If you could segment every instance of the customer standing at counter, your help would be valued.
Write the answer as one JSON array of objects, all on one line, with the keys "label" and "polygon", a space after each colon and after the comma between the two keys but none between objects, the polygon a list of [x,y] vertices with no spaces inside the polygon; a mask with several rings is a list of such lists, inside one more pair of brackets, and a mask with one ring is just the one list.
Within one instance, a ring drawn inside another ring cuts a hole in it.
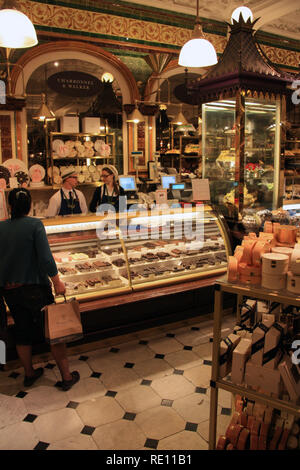
[{"label": "customer standing at counter", "polygon": [[102,186],[98,187],[95,191],[91,202],[89,208],[91,212],[96,212],[98,207],[104,204],[111,204],[114,208],[117,213],[120,209],[120,205],[119,196],[125,196],[125,192],[123,188],[119,185],[118,180],[118,172],[116,168],[112,165],[107,165],[102,168],[101,177],[104,183]]},{"label": "customer standing at counter", "polygon": [[[14,320],[14,326],[13,330],[15,338],[17,352],[25,372],[24,386],[29,388],[43,373],[43,368],[34,369],[32,362],[32,344],[45,342],[43,315],[41,309],[45,306],[54,302],[49,278],[51,279],[56,295],[65,294],[65,285],[60,280],[56,264],[50,249],[44,226],[39,219],[28,216],[31,206],[31,199],[30,192],[24,188],[19,188],[11,190],[8,197],[8,202],[11,209],[11,218],[0,222],[0,293],[3,297]],[[65,391],[71,388],[79,379],[78,371],[70,372],[66,351],[66,345],[62,343],[51,345],[51,351],[62,376],[62,380],[58,385]]]},{"label": "customer standing at counter", "polygon": [[49,203],[48,208],[46,213],[47,217],[54,217],[58,215],[62,216],[76,214],[86,214],[88,210],[85,198],[82,192],[78,190],[75,190],[78,181],[76,172],[65,169],[62,173],[62,188],[51,197]]}]

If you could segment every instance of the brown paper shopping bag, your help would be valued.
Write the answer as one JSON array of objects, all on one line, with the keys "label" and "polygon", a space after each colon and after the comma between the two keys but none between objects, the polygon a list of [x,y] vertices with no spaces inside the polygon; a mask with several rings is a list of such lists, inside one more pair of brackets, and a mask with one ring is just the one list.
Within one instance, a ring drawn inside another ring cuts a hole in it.
[{"label": "brown paper shopping bag", "polygon": [[60,304],[55,303],[44,307],[45,315],[45,340],[51,344],[72,342],[83,337],[83,332],[80,315],[79,304],[75,298],[72,298],[67,301],[65,297],[65,302]]}]

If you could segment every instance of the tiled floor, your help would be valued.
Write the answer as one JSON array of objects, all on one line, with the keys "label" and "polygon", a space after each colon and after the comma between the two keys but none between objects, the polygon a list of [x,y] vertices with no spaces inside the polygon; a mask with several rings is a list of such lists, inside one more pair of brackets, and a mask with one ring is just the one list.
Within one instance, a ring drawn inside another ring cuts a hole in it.
[{"label": "tiled floor", "polygon": [[[0,449],[12,450],[19,449],[112,450],[138,450],[142,449],[173,450],[208,450],[210,383],[212,344],[210,340],[212,333],[212,319],[197,317],[191,319],[105,340],[95,349],[79,354],[70,356],[71,369],[80,371],[81,379],[69,392],[63,392],[53,385],[61,378],[53,360],[44,364],[44,375],[31,388],[23,388],[23,369],[0,371]],[[226,429],[231,409],[231,394],[220,389],[218,409],[218,434]],[[231,332],[234,319],[230,316],[224,318],[222,335]]]}]

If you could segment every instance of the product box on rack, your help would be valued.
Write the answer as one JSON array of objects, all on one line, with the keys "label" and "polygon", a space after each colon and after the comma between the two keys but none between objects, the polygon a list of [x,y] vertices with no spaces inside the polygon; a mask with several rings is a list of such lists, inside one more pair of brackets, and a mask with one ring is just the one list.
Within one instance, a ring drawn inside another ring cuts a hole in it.
[{"label": "product box on rack", "polygon": [[290,356],[285,355],[282,361],[279,363],[278,368],[280,372],[284,385],[290,397],[290,400],[294,402],[294,403],[298,403],[300,398],[300,376],[299,371],[295,364],[293,364]]},{"label": "product box on rack", "polygon": [[251,345],[252,341],[246,338],[242,338],[238,344],[235,348],[232,354],[232,362],[231,379],[233,383],[238,384],[242,384],[244,379],[245,364],[249,357],[251,352]]},{"label": "product box on rack", "polygon": [[225,377],[226,375],[230,373],[231,369],[232,359],[232,353],[235,348],[239,342],[241,338],[240,336],[234,334],[230,334],[220,342],[219,359],[219,374],[221,378]]},{"label": "product box on rack", "polygon": [[85,117],[81,119],[82,131],[84,133],[92,133],[99,134],[100,130],[100,118],[94,117]]},{"label": "product box on rack", "polygon": [[265,366],[257,365],[250,360],[246,363],[244,379],[245,384],[255,388],[261,388],[263,392],[269,393],[274,396],[279,397],[282,391],[282,383],[280,373],[278,369],[273,369],[263,367]]},{"label": "product box on rack", "polygon": [[265,336],[265,340],[263,356],[263,361],[264,367],[268,367],[273,369],[276,368],[282,356],[282,352],[280,348],[280,341],[287,332],[287,325],[283,323],[275,322],[266,334]]},{"label": "product box on rack", "polygon": [[267,332],[274,322],[275,321],[265,319],[264,322],[260,322],[254,329],[252,335],[251,359],[254,364],[262,365],[263,359],[263,353],[265,341],[265,336]]},{"label": "product box on rack", "polygon": [[60,118],[60,131],[66,133],[79,133],[79,117],[77,116],[64,116]]}]

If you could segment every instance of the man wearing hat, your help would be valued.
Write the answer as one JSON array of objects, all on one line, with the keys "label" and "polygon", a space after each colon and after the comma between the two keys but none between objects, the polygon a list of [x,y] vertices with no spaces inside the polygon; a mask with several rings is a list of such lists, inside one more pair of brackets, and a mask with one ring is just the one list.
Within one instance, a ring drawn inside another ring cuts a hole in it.
[{"label": "man wearing hat", "polygon": [[82,192],[78,190],[74,190],[77,184],[77,175],[76,171],[66,168],[61,170],[62,184],[62,188],[51,197],[49,203],[47,211],[47,217],[53,217],[57,215],[63,216],[65,215],[80,214],[84,214],[88,212],[88,210],[85,198]]}]

